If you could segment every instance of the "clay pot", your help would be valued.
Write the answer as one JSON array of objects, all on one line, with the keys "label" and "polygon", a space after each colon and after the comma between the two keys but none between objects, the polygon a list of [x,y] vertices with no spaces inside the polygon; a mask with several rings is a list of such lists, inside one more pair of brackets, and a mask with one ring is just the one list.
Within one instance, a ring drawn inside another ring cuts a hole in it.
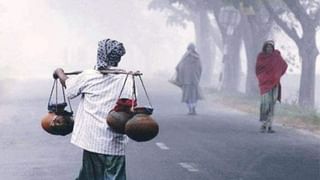
[{"label": "clay pot", "polygon": [[111,111],[110,111],[107,117],[107,123],[112,129],[113,130],[118,133],[124,134],[125,132],[125,125],[129,119],[133,117],[132,113],[124,112],[117,112],[113,110]]},{"label": "clay pot", "polygon": [[153,108],[147,107],[135,107],[134,110],[134,114],[139,114],[152,115],[153,111]]},{"label": "clay pot", "polygon": [[125,134],[132,139],[139,142],[147,141],[152,139],[157,136],[157,135],[159,131],[159,127],[155,120],[149,115],[152,114],[151,108],[138,107],[140,108],[135,108],[135,110],[137,109],[133,118],[128,121],[125,126]]},{"label": "clay pot", "polygon": [[50,134],[56,135],[60,135],[64,136],[71,133],[73,129],[74,121],[71,115],[56,115],[55,113],[51,112],[48,113],[48,114],[43,117],[41,121],[41,125],[44,130]]}]

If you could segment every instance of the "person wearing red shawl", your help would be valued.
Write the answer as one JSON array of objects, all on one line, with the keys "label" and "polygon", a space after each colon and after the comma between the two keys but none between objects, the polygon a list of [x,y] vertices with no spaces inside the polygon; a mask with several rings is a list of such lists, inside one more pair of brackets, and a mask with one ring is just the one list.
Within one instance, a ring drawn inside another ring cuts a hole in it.
[{"label": "person wearing red shawl", "polygon": [[274,133],[275,132],[272,128],[272,122],[274,113],[274,109],[277,99],[280,103],[281,99],[281,88],[280,79],[287,69],[287,63],[283,59],[279,50],[274,49],[274,41],[270,40],[264,43],[262,50],[259,54],[257,58],[256,67],[256,74],[259,84],[260,93],[261,97],[260,114],[260,121],[262,122],[261,131],[262,132]]}]

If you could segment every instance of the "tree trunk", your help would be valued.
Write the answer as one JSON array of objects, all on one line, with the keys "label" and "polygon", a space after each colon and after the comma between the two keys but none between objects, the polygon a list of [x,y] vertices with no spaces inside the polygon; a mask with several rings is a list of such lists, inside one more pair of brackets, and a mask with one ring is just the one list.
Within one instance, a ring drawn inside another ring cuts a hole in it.
[{"label": "tree trunk", "polygon": [[211,25],[209,19],[208,15],[206,10],[202,9],[200,9],[194,21],[195,30],[196,38],[196,43],[198,51],[200,55],[200,57],[202,64],[202,71],[201,84],[205,86],[210,86],[212,83],[213,69],[214,61],[213,54],[211,50],[211,42],[209,36],[209,30]]},{"label": "tree trunk", "polygon": [[255,72],[256,58],[257,55],[259,51],[256,49],[258,49],[257,46],[258,43],[254,43],[257,45],[255,46],[254,47],[253,38],[254,40],[253,36],[248,37],[248,36],[246,33],[244,36],[246,50],[247,58],[247,68],[246,85],[245,94],[249,96],[253,96],[259,94],[258,83]]},{"label": "tree trunk", "polygon": [[247,58],[247,68],[246,85],[246,89],[245,91],[246,95],[250,96],[254,96],[258,94],[259,94],[258,81],[256,77],[255,71],[256,59],[259,52],[261,52],[262,46],[265,40],[266,40],[269,33],[265,33],[269,31],[267,30],[266,29],[266,25],[257,24],[254,16],[252,16],[245,19],[248,20],[244,23],[246,24],[245,28],[243,28],[243,37],[244,39]]},{"label": "tree trunk", "polygon": [[299,50],[302,60],[302,69],[300,82],[299,101],[299,105],[303,107],[310,108],[314,108],[315,102],[315,91],[316,63],[316,59],[319,52],[318,51],[315,40],[315,29],[314,32],[308,32],[304,33],[304,38],[300,41],[298,43]]},{"label": "tree trunk", "polygon": [[[256,41],[256,39],[253,32],[254,30],[251,28],[244,28],[243,31],[243,35],[245,46],[247,58],[247,68],[246,85],[245,94],[249,96],[252,96],[258,94],[258,82],[255,73],[256,56],[258,52],[258,45],[257,47],[258,42],[254,42]],[[249,22],[246,23],[247,27],[251,27],[250,26]]]},{"label": "tree trunk", "polygon": [[240,79],[241,64],[240,63],[240,54],[241,38],[241,31],[237,28],[232,36],[224,35],[225,53],[223,57],[224,68],[222,89],[225,91],[230,92],[237,92],[238,90]]}]

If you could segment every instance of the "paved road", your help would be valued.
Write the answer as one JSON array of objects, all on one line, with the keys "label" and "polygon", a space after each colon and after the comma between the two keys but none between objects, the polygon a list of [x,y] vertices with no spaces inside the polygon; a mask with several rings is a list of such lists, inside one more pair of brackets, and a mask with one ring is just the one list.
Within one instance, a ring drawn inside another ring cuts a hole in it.
[{"label": "paved road", "polygon": [[[167,91],[157,89],[159,84],[151,85],[151,94],[155,110],[154,117],[160,125],[160,133],[154,140],[144,143],[138,143],[131,141],[128,146],[127,165],[128,180],[272,180],[320,180],[320,139],[309,135],[302,134],[294,130],[277,126],[275,134],[262,134],[258,132],[259,124],[256,117],[217,105],[207,99],[199,104],[199,114],[195,116],[186,116],[186,108],[179,103],[180,96],[179,90],[172,86],[160,86]],[[0,108],[0,151],[1,155],[0,162],[0,180],[70,180],[76,177],[81,164],[81,150],[69,143],[70,137],[57,137],[46,134],[40,127],[39,119],[44,115],[47,98],[39,94],[38,98],[30,97],[1,101]],[[47,85],[42,86],[47,90]]]}]

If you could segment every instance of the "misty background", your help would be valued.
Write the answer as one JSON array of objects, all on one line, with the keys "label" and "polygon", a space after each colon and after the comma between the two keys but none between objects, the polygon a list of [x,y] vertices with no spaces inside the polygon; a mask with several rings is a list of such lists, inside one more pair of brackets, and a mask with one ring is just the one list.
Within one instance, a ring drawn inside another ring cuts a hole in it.
[{"label": "misty background", "polygon": [[148,1],[107,1],[99,0],[94,3],[87,1],[62,1],[46,0],[4,1],[0,1],[1,9],[1,77],[24,79],[29,78],[47,78],[55,68],[60,67],[70,71],[92,68],[95,64],[96,60],[97,42],[102,39],[110,38],[123,42],[127,50],[127,52],[121,64],[123,68],[142,71],[147,75],[155,75],[155,73],[171,71],[180,59],[188,43],[194,40],[192,28],[183,29],[178,27],[167,27],[165,15],[148,9]]},{"label": "misty background", "polygon": [[[190,20],[181,20],[181,24],[170,23],[169,18],[172,14],[170,7],[180,10],[192,12],[192,8],[187,9],[190,1],[125,0],[127,1],[98,0],[91,2],[83,0],[69,0],[65,1],[49,0],[0,0],[0,45],[1,49],[0,58],[0,91],[3,99],[11,97],[15,98],[22,97],[34,99],[35,95],[44,96],[48,95],[50,89],[53,70],[61,66],[66,72],[93,68],[96,61],[97,42],[102,39],[110,38],[123,42],[127,52],[120,63],[120,67],[129,70],[139,70],[143,72],[145,79],[166,83],[163,87],[172,87],[166,82],[173,76],[175,67],[180,60],[190,42],[200,43],[197,37],[197,25]],[[281,50],[284,59],[295,61],[289,64],[289,70],[282,80],[283,88],[283,98],[285,102],[297,103],[299,94],[299,86],[301,70],[301,61],[297,47],[284,31],[275,28],[265,39],[274,39],[276,43],[276,48]],[[211,38],[213,43],[209,46],[214,69],[205,75],[210,76],[210,80],[203,80],[202,85],[222,89],[219,77],[224,70],[223,57],[223,43],[227,44],[217,24],[218,21],[213,11],[208,11],[207,16],[213,30]],[[237,91],[246,92],[246,77],[248,65],[246,50],[245,42],[240,42],[239,47],[233,49],[240,49],[239,64],[240,77]],[[320,101],[319,97],[320,91],[320,69],[319,56],[317,56],[316,64],[315,97],[315,108],[320,108]],[[320,46],[320,35],[318,27],[315,38],[318,50]],[[259,50],[263,44],[257,41],[255,45]],[[297,33],[302,36],[302,29],[297,27]],[[206,1],[199,1],[199,5]]]}]

